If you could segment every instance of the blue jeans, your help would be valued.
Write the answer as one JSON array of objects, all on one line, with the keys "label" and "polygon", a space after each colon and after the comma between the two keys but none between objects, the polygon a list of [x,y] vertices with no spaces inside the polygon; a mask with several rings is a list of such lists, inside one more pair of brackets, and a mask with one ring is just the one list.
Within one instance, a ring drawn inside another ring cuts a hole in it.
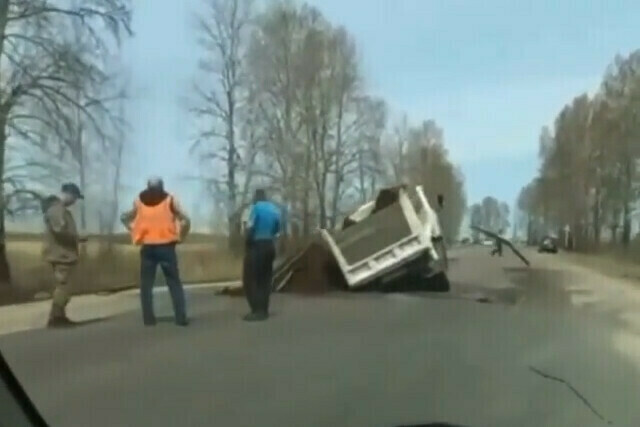
[{"label": "blue jeans", "polygon": [[243,283],[245,292],[250,308],[253,313],[261,313],[268,314],[273,272],[273,264],[275,256],[275,246],[273,240],[258,240],[250,243],[244,260]]},{"label": "blue jeans", "polygon": [[175,317],[175,321],[179,324],[187,322],[185,297],[183,287],[180,279],[179,274],[176,250],[176,246],[173,242],[172,244],[150,245],[143,245],[140,252],[141,265],[140,276],[141,285],[140,292],[143,320],[145,324],[152,324],[156,322],[153,306],[153,288],[156,274],[157,266],[160,265],[168,286],[173,306]]}]

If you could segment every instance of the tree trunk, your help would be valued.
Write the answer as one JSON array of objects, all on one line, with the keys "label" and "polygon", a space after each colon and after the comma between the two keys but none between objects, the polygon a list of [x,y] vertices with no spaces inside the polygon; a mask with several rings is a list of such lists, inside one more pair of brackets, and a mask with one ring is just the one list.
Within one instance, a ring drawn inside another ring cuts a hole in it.
[{"label": "tree trunk", "polygon": [[331,213],[331,227],[334,228],[337,221],[338,208],[343,177],[343,167],[342,163],[343,149],[343,129],[344,103],[344,94],[340,100],[337,117],[336,145],[335,148],[335,176],[332,200]]},{"label": "tree trunk", "polygon": [[3,51],[5,35],[6,31],[9,5],[9,0],[0,0],[0,56],[2,55]]},{"label": "tree trunk", "polygon": [[310,149],[307,148],[304,155],[304,164],[302,196],[302,234],[305,238],[310,235],[311,227],[310,221],[311,217],[310,194],[310,189],[311,157]]},{"label": "tree trunk", "polygon": [[[86,163],[85,152],[83,144],[83,131],[80,123],[79,112],[76,117],[78,121],[77,132],[79,155],[78,159],[79,165],[79,178],[81,191],[86,193]],[[80,206],[80,227],[82,233],[87,233],[87,213],[86,211],[87,199],[81,201]],[[80,253],[82,257],[85,257],[87,253],[87,245],[83,243],[80,247]]]},{"label": "tree trunk", "polygon": [[623,215],[622,245],[626,248],[628,247],[631,239],[631,226],[630,207],[630,203],[626,202],[624,206]]},{"label": "tree trunk", "polygon": [[342,175],[341,171],[337,171],[335,175],[335,180],[332,198],[331,206],[331,210],[329,222],[329,226],[334,229],[337,223],[340,197],[342,179]]},{"label": "tree trunk", "polygon": [[364,202],[362,203],[366,203],[369,199],[369,198],[373,197],[378,185],[377,180],[377,174],[378,172],[374,173],[370,173],[369,187],[366,193],[365,194]]},{"label": "tree trunk", "polygon": [[634,168],[635,159],[633,160],[627,156],[625,164],[625,187],[623,209],[623,220],[622,241],[623,247],[628,248],[631,238],[631,205],[633,188]]},{"label": "tree trunk", "polygon": [[310,223],[310,206],[308,192],[303,195],[302,206],[302,222],[303,220],[302,229],[302,236],[307,237],[310,233],[311,228]]},{"label": "tree trunk", "polygon": [[226,94],[228,111],[227,130],[227,142],[228,146],[227,155],[227,183],[228,204],[227,206],[229,240],[230,249],[236,253],[242,247],[241,243],[239,248],[236,246],[240,239],[241,227],[237,203],[236,168],[235,124],[235,102],[233,90],[227,90]]},{"label": "tree trunk", "polygon": [[119,195],[121,176],[122,162],[122,158],[124,143],[124,135],[121,135],[117,148],[115,168],[112,184],[112,198],[107,226],[108,228],[107,232],[109,237],[108,240],[108,246],[111,251],[115,242],[114,236],[115,228],[118,220],[119,204]]},{"label": "tree trunk", "polygon": [[240,256],[243,254],[244,248],[242,236],[242,231],[241,216],[239,212],[228,216],[229,238],[228,242],[231,253],[236,256]]},{"label": "tree trunk", "polygon": [[[4,202],[4,188],[3,184],[4,180],[5,156],[7,133],[7,125],[8,109],[6,105],[2,104],[0,110],[0,299],[5,299],[5,297],[10,297],[11,288],[10,287],[11,280],[10,267],[8,261],[6,246],[5,213],[6,209]],[[2,56],[8,13],[9,4],[8,0],[0,0],[0,57]],[[5,103],[4,94],[0,92],[0,103]],[[2,74],[2,69],[0,69],[0,82],[6,80]]]},{"label": "tree trunk", "polygon": [[324,176],[324,171],[323,173],[322,181],[320,184],[318,194],[318,210],[319,208],[318,217],[319,221],[318,223],[320,228],[326,228],[328,221],[328,214],[326,204],[327,206],[326,197],[326,186],[325,182],[326,178]]},{"label": "tree trunk", "polygon": [[6,245],[5,215],[6,209],[4,201],[4,187],[2,184],[4,178],[6,139],[6,126],[7,114],[4,108],[0,113],[0,178],[2,181],[0,181],[0,300],[10,296],[10,291],[11,277],[7,254]]},{"label": "tree trunk", "polygon": [[358,173],[359,189],[360,203],[363,204],[367,202],[367,187],[365,171],[364,164],[365,159],[364,158],[364,154],[361,147],[358,152]]},{"label": "tree trunk", "polygon": [[600,197],[600,188],[596,186],[595,198],[595,202],[593,208],[593,227],[594,243],[597,248],[600,245],[601,235],[601,220]]},{"label": "tree trunk", "polygon": [[[86,192],[86,167],[84,159],[84,154],[85,153],[81,152],[79,183],[82,192]],[[80,202],[80,225],[83,232],[86,232],[87,226],[86,201],[87,200]]]},{"label": "tree trunk", "polygon": [[579,221],[574,221],[574,224],[572,228],[572,246],[574,250],[579,251],[583,248],[583,228]]}]

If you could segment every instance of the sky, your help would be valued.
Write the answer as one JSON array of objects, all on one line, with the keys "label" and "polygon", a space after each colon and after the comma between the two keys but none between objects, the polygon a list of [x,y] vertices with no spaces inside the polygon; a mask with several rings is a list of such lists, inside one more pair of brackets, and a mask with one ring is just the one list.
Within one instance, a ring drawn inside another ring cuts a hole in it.
[{"label": "sky", "polygon": [[[594,0],[532,1],[492,0],[313,0],[308,2],[320,9],[331,22],[345,26],[356,40],[368,90],[388,101],[394,121],[405,112],[413,123],[432,118],[442,127],[451,159],[463,172],[469,205],[490,194],[513,205],[521,187],[534,177],[538,168],[537,141],[542,125],[550,125],[561,108],[579,94],[596,90],[607,66],[617,53],[626,54],[640,46],[640,2],[632,0]],[[197,173],[197,163],[187,152],[193,134],[183,98],[195,76],[200,53],[193,25],[201,0],[136,0],[133,23],[135,37],[125,45],[124,58],[132,73],[132,97],[128,109],[129,119],[133,125],[126,177],[132,196],[149,175],[163,175],[169,190],[175,192],[195,215],[205,214],[207,207],[199,202],[201,192],[197,184],[186,178]]]}]

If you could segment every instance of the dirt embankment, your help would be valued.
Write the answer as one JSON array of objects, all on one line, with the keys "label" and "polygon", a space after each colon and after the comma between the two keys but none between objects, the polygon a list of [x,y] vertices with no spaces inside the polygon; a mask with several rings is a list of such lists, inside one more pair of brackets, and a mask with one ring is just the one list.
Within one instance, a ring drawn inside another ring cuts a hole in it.
[{"label": "dirt embankment", "polygon": [[291,292],[305,294],[318,294],[338,290],[344,290],[348,287],[346,281],[339,267],[330,251],[326,247],[316,242],[312,242],[291,265],[291,277],[282,289],[283,292]]}]

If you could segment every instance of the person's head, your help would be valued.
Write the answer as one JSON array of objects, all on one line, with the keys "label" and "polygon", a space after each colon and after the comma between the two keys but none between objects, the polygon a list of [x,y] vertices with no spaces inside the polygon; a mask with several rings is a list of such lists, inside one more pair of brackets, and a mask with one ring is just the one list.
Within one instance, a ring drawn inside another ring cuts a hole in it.
[{"label": "person's head", "polygon": [[61,186],[61,200],[65,206],[70,206],[74,204],[79,199],[85,199],[80,189],[76,184],[72,183],[66,183]]},{"label": "person's head", "polygon": [[254,202],[265,201],[267,200],[266,191],[263,189],[257,189],[254,194]]},{"label": "person's head", "polygon": [[164,184],[162,178],[158,176],[153,176],[148,179],[147,184],[147,188],[151,190],[162,191],[164,190]]}]

